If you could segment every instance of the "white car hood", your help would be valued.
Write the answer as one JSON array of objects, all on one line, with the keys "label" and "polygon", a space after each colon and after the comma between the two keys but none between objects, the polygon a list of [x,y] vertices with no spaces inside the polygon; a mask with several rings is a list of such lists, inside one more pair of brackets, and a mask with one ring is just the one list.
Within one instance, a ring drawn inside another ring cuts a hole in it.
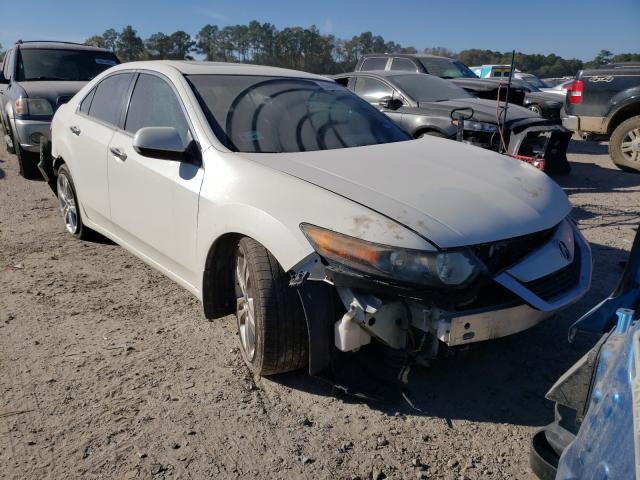
[{"label": "white car hood", "polygon": [[[525,235],[553,227],[569,214],[572,207],[562,189],[545,174],[526,164],[491,151],[449,140],[428,137],[423,139],[362,147],[295,153],[240,153],[243,157],[304,180],[359,203],[408,227],[441,248],[448,248],[485,243]],[[296,202],[313,202],[312,198],[291,198],[292,209]]]}]

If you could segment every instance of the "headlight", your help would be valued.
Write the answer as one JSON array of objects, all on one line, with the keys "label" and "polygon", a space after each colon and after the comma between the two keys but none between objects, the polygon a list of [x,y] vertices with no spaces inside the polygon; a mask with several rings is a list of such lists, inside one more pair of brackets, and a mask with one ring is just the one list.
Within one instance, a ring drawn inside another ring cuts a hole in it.
[{"label": "headlight", "polygon": [[19,97],[15,103],[15,113],[19,115],[53,115],[53,110],[51,105],[48,100],[41,98],[33,98]]},{"label": "headlight", "polygon": [[406,283],[443,287],[460,287],[466,285],[482,271],[483,267],[473,254],[465,249],[446,252],[431,252],[383,245],[362,240],[312,225],[303,223],[299,226],[318,254],[331,263],[335,263],[366,274]]},{"label": "headlight", "polygon": [[465,121],[464,124],[464,130],[476,131],[481,132],[494,132],[497,130],[497,126],[495,124],[483,122]]}]

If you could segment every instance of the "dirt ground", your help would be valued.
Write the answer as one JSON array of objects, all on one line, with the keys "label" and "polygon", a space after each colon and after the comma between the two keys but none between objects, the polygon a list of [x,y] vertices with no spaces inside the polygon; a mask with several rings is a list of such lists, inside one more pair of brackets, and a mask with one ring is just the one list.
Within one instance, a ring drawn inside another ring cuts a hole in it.
[{"label": "dirt ground", "polygon": [[412,370],[410,387],[417,411],[405,403],[378,405],[332,396],[330,387],[300,372],[264,379],[253,378],[243,365],[238,348],[234,316],[206,322],[197,299],[116,245],[103,242],[79,242],[65,233],[53,195],[45,183],[18,178],[15,156],[0,152],[0,479],[92,478],[385,478],[533,478],[528,465],[529,440],[535,430],[553,420],[552,404],[543,396],[555,379],[595,341],[582,337],[574,344],[566,343],[569,324],[610,292],[615,285],[640,220],[640,176],[615,170],[608,157],[606,144],[573,141],[571,147],[572,175],[559,180],[575,206],[574,215],[593,248],[595,271],[592,291],[574,307],[522,334],[479,345],[427,369]]}]

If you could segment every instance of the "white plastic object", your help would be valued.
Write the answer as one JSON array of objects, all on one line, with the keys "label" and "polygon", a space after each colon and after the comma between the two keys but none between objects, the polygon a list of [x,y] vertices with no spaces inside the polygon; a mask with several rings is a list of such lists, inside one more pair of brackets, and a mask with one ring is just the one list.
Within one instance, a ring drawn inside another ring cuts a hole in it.
[{"label": "white plastic object", "polygon": [[346,312],[341,319],[335,322],[334,327],[334,339],[336,348],[344,352],[352,351],[356,350],[362,346],[371,342],[371,335],[358,325],[354,318],[356,314],[356,308],[353,306]]}]

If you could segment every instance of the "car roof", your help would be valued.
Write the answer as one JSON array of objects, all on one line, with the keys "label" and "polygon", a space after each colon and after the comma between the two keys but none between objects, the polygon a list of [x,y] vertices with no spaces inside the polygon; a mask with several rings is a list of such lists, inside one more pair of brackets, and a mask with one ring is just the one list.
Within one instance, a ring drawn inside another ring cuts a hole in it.
[{"label": "car roof", "polygon": [[125,63],[111,69],[109,71],[128,69],[142,69],[163,71],[168,68],[176,70],[185,75],[238,75],[271,76],[303,78],[328,81],[326,77],[295,70],[260,65],[236,63],[198,61],[160,60],[153,60],[151,61],[141,61]]},{"label": "car roof", "polygon": [[50,41],[18,41],[15,45],[22,49],[55,49],[82,50],[113,53],[110,50],[93,46],[70,42]]},{"label": "car roof", "polygon": [[397,76],[416,75],[434,77],[433,75],[427,74],[420,72],[403,71],[399,70],[394,71],[380,70],[364,70],[366,71],[348,72],[334,75],[332,78],[338,78],[346,76],[362,76],[371,75],[388,78]]},{"label": "car roof", "polygon": [[391,56],[395,57],[414,58],[436,58],[443,59],[451,61],[457,61],[449,57],[440,56],[427,54],[419,54],[401,53],[372,53],[370,54],[366,54],[362,56],[362,58],[375,57]]}]

